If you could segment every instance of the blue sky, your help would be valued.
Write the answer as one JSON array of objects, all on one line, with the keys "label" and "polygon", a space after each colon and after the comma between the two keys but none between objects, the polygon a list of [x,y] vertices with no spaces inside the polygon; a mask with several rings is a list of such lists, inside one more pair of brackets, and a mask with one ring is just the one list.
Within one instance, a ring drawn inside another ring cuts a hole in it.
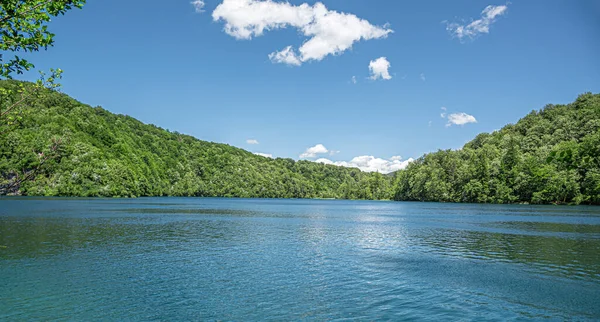
[{"label": "blue sky", "polygon": [[[569,103],[584,91],[598,92],[600,85],[600,2],[539,0],[506,2],[482,1],[401,1],[325,0],[322,7],[314,1],[292,1],[287,5],[250,0],[206,0],[201,13],[187,0],[160,1],[156,0],[89,0],[83,9],[71,11],[52,22],[51,29],[56,35],[54,48],[29,56],[39,69],[58,67],[64,70],[63,91],[81,101],[205,140],[226,143],[252,151],[297,159],[310,147],[321,144],[329,151],[307,159],[326,158],[334,162],[350,161],[357,156],[372,156],[373,167],[389,167],[390,157],[401,156],[405,160],[439,149],[458,148],[479,133],[494,131],[549,103]],[[275,53],[292,46],[287,56],[293,64],[277,63]],[[451,114],[457,120],[477,122],[447,126]],[[380,78],[374,80],[369,68],[371,61]],[[248,139],[258,140],[259,144],[247,144]],[[260,35],[259,24],[266,27]],[[249,33],[252,39],[241,39]]]}]

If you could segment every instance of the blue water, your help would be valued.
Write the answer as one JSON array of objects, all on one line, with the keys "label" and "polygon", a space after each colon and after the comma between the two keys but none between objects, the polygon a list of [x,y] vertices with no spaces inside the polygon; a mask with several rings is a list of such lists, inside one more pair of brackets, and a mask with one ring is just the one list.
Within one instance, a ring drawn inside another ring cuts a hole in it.
[{"label": "blue water", "polygon": [[459,320],[553,319],[600,320],[600,208],[582,207],[480,205],[351,201],[150,198],[131,200],[0,198],[0,320],[129,320],[237,320]]}]

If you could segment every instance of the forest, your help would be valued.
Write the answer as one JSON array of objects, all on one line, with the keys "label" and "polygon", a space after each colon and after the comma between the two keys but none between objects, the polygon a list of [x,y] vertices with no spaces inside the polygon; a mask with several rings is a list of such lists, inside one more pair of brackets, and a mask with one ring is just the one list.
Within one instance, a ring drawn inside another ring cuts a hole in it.
[{"label": "forest", "polygon": [[585,204],[600,204],[600,95],[588,93],[578,96],[575,102],[565,105],[549,105],[538,111],[533,111],[517,122],[492,133],[482,133],[459,150],[444,150],[422,156],[404,170],[397,173],[393,187],[394,200],[484,203]]},{"label": "forest", "polygon": [[[54,90],[46,90],[26,104],[21,104],[11,124],[0,128],[0,193],[33,196],[130,197],[153,196],[174,196],[287,198],[391,199],[391,178],[378,173],[365,173],[357,169],[282,158],[270,159],[224,144],[212,143],[143,123],[129,116],[113,114],[100,107],[90,107]],[[9,80],[0,82],[0,88],[14,94],[6,100],[19,101],[18,89],[23,83]],[[2,184],[7,187],[12,179],[38,169],[34,179],[25,181],[16,189],[2,189]]]},{"label": "forest", "polygon": [[[272,160],[229,145],[203,141],[196,138],[143,123],[129,116],[113,114],[100,107],[91,107],[54,90],[44,90],[42,94],[19,108],[13,121],[0,126],[0,193],[39,196],[126,197],[159,196],[239,197],[250,198],[320,198],[489,203],[580,204],[600,204],[600,95],[588,93],[582,95],[569,105],[549,105],[526,116],[517,122],[492,133],[482,133],[459,150],[442,150],[424,155],[404,169],[390,175],[363,172],[358,169],[280,158]],[[17,176],[35,171],[35,176],[11,190],[6,188]],[[8,80],[0,82],[0,89],[15,93],[22,82]]]}]

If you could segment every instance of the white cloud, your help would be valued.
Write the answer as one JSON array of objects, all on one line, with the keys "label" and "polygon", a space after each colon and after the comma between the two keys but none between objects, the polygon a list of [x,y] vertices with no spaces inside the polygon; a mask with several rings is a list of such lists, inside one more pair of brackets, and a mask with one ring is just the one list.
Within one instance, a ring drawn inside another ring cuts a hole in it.
[{"label": "white cloud", "polygon": [[302,44],[296,53],[292,46],[288,46],[280,51],[271,53],[269,57],[273,62],[297,65],[312,60],[319,61],[329,55],[341,54],[352,47],[356,41],[384,38],[393,31],[385,25],[381,27],[373,25],[367,21],[356,16],[327,9],[322,3],[318,2],[311,6],[306,3],[296,6],[286,2],[277,2],[270,0],[224,0],[213,12],[212,16],[214,21],[225,21],[224,32],[238,39],[250,39],[254,37],[263,35],[264,31],[290,27],[296,28],[309,39]]},{"label": "white cloud", "polygon": [[470,123],[477,123],[477,121],[475,117],[471,115],[464,113],[456,113],[448,115],[448,122],[446,126],[458,125],[462,125]]},{"label": "white cloud", "polygon": [[194,6],[196,12],[199,13],[200,13],[204,12],[203,7],[204,9],[205,3],[203,0],[195,0],[190,3]]},{"label": "white cloud", "polygon": [[246,140],[246,143],[249,144],[253,145],[257,145],[260,143],[255,139],[250,139]]},{"label": "white cloud", "polygon": [[391,66],[390,62],[388,61],[386,57],[381,57],[374,60],[370,61],[369,68],[371,74],[370,79],[376,80],[380,78],[385,80],[389,80],[393,77],[389,73],[389,69]]},{"label": "white cloud", "polygon": [[351,81],[353,84],[357,84],[357,80],[356,76],[352,76]]},{"label": "white cloud", "polygon": [[293,46],[289,46],[280,51],[269,54],[269,59],[274,63],[282,63],[295,66],[299,66],[303,63],[301,61],[294,51],[292,47]]},{"label": "white cloud", "polygon": [[273,158],[273,155],[272,154],[260,153],[255,153],[253,154],[268,158]]},{"label": "white cloud", "polygon": [[422,81],[426,81],[426,78],[424,73],[422,73],[420,74],[420,78]]},{"label": "white cloud", "polygon": [[331,150],[330,152],[329,150],[329,155],[332,156],[336,154],[338,154],[342,151],[336,150]]},{"label": "white cloud", "polygon": [[321,144],[318,144],[314,146],[307,149],[306,150],[305,152],[300,155],[300,158],[313,158],[317,156],[317,154],[325,154],[329,152],[329,151],[325,146]]},{"label": "white cloud", "polygon": [[493,5],[489,5],[481,12],[481,19],[475,20],[468,24],[451,23],[447,23],[446,29],[452,36],[457,38],[462,41],[466,38],[473,39],[479,35],[489,33],[490,25],[495,22],[497,17],[506,13],[507,9],[506,5],[495,6]]},{"label": "white cloud", "polygon": [[442,118],[446,118],[447,114],[447,112],[446,114],[447,108],[445,107],[441,107],[441,110],[444,112],[440,113],[440,117]]},{"label": "white cloud", "polygon": [[344,161],[333,161],[323,158],[317,160],[314,162],[333,165],[340,166],[358,168],[362,171],[367,172],[377,172],[386,174],[406,168],[408,164],[414,161],[414,159],[410,158],[404,161],[398,155],[393,157],[388,160],[374,157],[375,156],[358,156],[348,162]]}]

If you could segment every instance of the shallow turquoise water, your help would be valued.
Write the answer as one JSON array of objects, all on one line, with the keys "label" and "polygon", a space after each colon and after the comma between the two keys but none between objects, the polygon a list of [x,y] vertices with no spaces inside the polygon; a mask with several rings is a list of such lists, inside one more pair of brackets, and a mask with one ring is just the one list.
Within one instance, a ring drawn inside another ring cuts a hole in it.
[{"label": "shallow turquoise water", "polygon": [[350,201],[152,198],[130,200],[0,198],[0,320],[238,320],[458,320],[556,319],[600,320],[600,208],[582,207],[476,205]]}]

